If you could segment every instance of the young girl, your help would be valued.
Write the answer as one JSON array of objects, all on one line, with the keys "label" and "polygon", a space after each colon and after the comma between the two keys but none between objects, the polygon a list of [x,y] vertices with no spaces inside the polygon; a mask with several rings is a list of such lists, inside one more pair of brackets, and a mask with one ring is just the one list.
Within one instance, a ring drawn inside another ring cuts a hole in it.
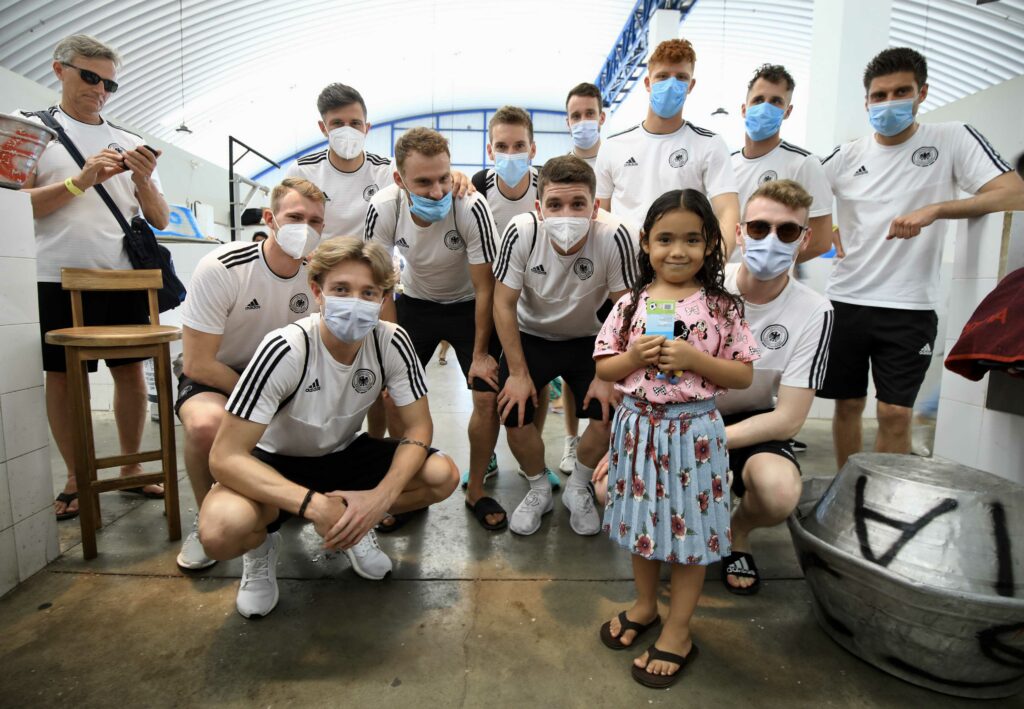
[{"label": "young girl", "polygon": [[[759,353],[742,315],[742,302],[723,288],[722,236],[708,199],[694,190],[674,190],[659,197],[650,208],[644,222],[639,257],[639,275],[631,292],[619,300],[597,337],[595,351],[597,376],[611,382],[625,395],[615,413],[608,462],[608,489],[604,526],[612,540],[631,552],[638,596],[634,605],[601,627],[602,641],[614,650],[631,646],[644,632],[658,624],[657,589],[661,562],[672,563],[670,611],[657,641],[633,661],[632,676],[641,684],[658,688],[670,686],[699,649],[691,640],[689,625],[702,588],[706,566],[730,554],[731,534],[724,426],[715,406],[715,396],[728,388],[746,388],[752,381],[752,363]],[[648,300],[675,301],[674,338],[646,334]]]}]

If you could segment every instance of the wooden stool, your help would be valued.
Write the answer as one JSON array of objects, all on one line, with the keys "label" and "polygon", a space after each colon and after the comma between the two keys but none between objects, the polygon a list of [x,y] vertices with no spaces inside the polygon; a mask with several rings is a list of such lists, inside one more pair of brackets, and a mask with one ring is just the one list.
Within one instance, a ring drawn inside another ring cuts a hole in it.
[{"label": "wooden stool", "polygon": [[[78,489],[83,552],[85,560],[97,557],[96,532],[102,525],[98,493],[163,482],[165,510],[170,541],[179,540],[181,536],[178,500],[177,477],[170,366],[169,343],[181,339],[181,328],[160,325],[157,293],[162,285],[161,270],[104,270],[63,268],[62,287],[71,292],[72,327],[49,331],[45,336],[46,342],[64,347],[67,361],[67,390],[73,428],[74,467]],[[160,449],[138,453],[96,458],[92,426],[87,362],[93,359],[154,357],[159,411]],[[150,325],[85,326],[81,291],[142,291],[148,291]],[[97,481],[97,470],[158,460],[162,462],[162,471]]]}]

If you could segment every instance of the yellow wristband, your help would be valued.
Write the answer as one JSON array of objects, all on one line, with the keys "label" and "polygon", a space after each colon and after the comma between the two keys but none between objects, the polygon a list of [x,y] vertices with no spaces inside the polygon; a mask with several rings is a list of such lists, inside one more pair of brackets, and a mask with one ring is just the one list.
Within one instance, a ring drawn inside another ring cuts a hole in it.
[{"label": "yellow wristband", "polygon": [[66,189],[75,197],[83,195],[84,191],[78,188],[74,183],[72,177],[68,177],[64,182]]}]

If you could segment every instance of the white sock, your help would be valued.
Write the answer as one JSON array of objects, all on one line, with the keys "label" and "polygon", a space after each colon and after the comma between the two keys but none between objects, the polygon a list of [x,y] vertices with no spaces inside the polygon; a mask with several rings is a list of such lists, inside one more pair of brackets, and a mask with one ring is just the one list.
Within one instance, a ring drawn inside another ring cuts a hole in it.
[{"label": "white sock", "polygon": [[591,481],[595,469],[583,465],[577,457],[574,469],[567,483],[567,488],[585,488]]},{"label": "white sock", "polygon": [[546,471],[543,471],[535,477],[527,476],[531,490],[535,490],[543,493],[546,495],[552,495],[552,489],[551,484],[546,475]]}]

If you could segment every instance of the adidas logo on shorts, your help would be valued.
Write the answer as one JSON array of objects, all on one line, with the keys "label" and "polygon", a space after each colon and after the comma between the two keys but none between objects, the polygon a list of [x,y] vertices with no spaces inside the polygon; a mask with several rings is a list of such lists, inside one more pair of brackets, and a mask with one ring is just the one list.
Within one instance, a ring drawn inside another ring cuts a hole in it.
[{"label": "adidas logo on shorts", "polygon": [[856,172],[855,170],[854,176],[860,176],[869,174],[868,171],[864,165],[862,165]]},{"label": "adidas logo on shorts", "polygon": [[256,297],[245,306],[244,310],[257,310],[261,308]]},{"label": "adidas logo on shorts", "polygon": [[546,271],[542,264],[536,266],[531,269],[531,272],[541,275],[546,275]]},{"label": "adidas logo on shorts", "polygon": [[410,246],[407,241],[403,238],[399,238],[396,242],[396,246],[407,249],[411,247]]},{"label": "adidas logo on shorts", "polygon": [[927,343],[919,350],[919,355],[932,356],[932,350],[931,345]]},{"label": "adidas logo on shorts", "polygon": [[303,390],[308,393],[316,392],[320,391],[321,388],[319,384],[318,378],[309,386]]},{"label": "adidas logo on shorts", "polygon": [[634,157],[630,157],[624,164],[624,166],[638,166],[638,163]]}]

